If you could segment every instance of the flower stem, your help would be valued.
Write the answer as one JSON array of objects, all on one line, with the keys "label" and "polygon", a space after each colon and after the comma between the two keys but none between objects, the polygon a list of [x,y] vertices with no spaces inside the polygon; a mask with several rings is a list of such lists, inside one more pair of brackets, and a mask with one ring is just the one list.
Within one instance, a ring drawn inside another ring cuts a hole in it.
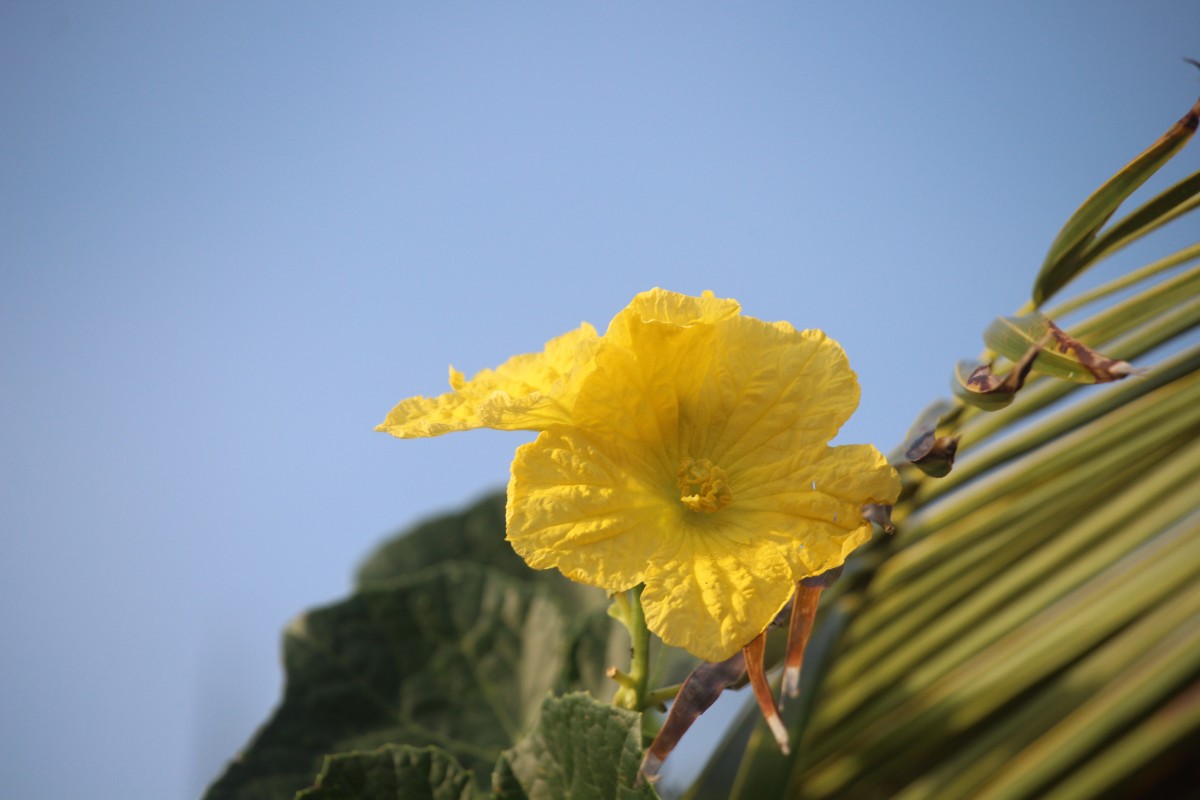
[{"label": "flower stem", "polygon": [[632,644],[630,669],[627,674],[622,674],[621,686],[614,697],[613,704],[636,711],[641,711],[658,702],[652,702],[647,696],[647,683],[649,672],[649,633],[640,599],[644,587],[640,585],[630,590],[627,596],[618,595],[615,599],[619,613],[613,615],[622,622],[629,632]]},{"label": "flower stem", "polygon": [[646,693],[645,698],[646,707],[650,707],[659,706],[667,702],[676,698],[682,686],[681,682],[672,685],[660,688]]}]

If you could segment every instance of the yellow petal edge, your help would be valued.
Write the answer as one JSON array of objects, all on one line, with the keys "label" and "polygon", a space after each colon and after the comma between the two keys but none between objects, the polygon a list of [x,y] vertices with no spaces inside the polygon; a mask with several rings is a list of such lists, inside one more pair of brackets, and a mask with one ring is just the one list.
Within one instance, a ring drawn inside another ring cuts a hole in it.
[{"label": "yellow petal edge", "polygon": [[556,422],[568,422],[573,390],[572,376],[580,374],[599,338],[593,326],[584,322],[579,328],[549,341],[542,352],[514,356],[494,370],[484,369],[467,381],[459,371],[450,368],[449,380],[452,391],[433,398],[419,396],[400,401],[375,430],[401,438],[433,437],[452,432],[484,427],[506,430],[539,430]]}]

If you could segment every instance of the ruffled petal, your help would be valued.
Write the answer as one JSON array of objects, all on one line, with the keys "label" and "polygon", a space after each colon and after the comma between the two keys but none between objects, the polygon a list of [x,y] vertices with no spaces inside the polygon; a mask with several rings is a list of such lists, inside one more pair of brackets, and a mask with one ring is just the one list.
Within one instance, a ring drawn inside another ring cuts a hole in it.
[{"label": "ruffled petal", "polygon": [[507,539],[530,566],[539,569],[556,568],[572,580],[614,591],[625,590],[643,581],[649,560],[665,539],[674,539],[678,528],[670,522],[675,513],[669,496],[613,445],[573,428],[557,427],[542,432],[535,441],[519,448],[514,459],[508,491],[507,516]]},{"label": "ruffled petal", "polygon": [[737,317],[741,306],[733,299],[716,298],[712,292],[704,292],[701,297],[694,297],[656,288],[636,295],[629,305],[614,317],[606,333],[606,338],[623,340],[631,326],[640,323],[657,323],[682,328],[698,325],[710,325],[720,321]]},{"label": "ruffled petal", "polygon": [[786,323],[769,323],[736,315],[736,303],[708,298],[683,298],[673,302],[669,294],[660,290],[642,295],[614,321],[596,353],[594,373],[584,382],[572,422],[611,435],[632,435],[667,454],[668,462],[683,454],[708,458],[728,470],[744,462],[783,460],[796,450],[827,443],[858,406],[858,382],[840,346],[820,331],[797,331]]},{"label": "ruffled petal", "polygon": [[792,565],[794,580],[824,572],[842,564],[851,552],[870,538],[872,526],[861,518],[861,507],[868,503],[893,504],[899,496],[900,480],[896,471],[876,448],[868,445],[847,445],[835,447],[821,447],[799,452],[786,461],[751,466],[730,476],[735,502],[727,510],[735,513],[738,524],[777,543]]},{"label": "ruffled petal", "polygon": [[786,460],[795,451],[826,444],[857,408],[860,387],[841,347],[822,332],[813,330],[797,331],[786,323],[768,323],[742,316],[719,324],[706,389],[700,396],[696,418],[710,420],[708,425],[695,425],[692,435],[704,443],[692,445],[692,449],[705,449],[713,461],[732,471],[743,464]]},{"label": "ruffled petal", "polygon": [[664,323],[638,323],[626,330],[629,337],[624,340],[605,338],[596,349],[590,372],[581,383],[573,413],[573,424],[613,441],[648,465],[656,465],[659,475],[674,475],[680,459],[680,432],[697,423],[688,416],[695,397],[702,392],[716,330],[711,324],[681,327]]},{"label": "ruffled petal", "polygon": [[727,658],[765,629],[790,598],[794,586],[788,561],[773,543],[760,539],[746,542],[740,534],[732,536],[717,524],[689,530],[656,553],[646,577],[646,587],[641,597],[648,628],[669,645],[680,647],[706,661],[718,662]]},{"label": "ruffled petal", "polygon": [[485,427],[507,430],[540,430],[552,424],[568,422],[575,395],[599,338],[591,325],[584,323],[580,328],[549,341],[542,352],[514,356],[495,370],[485,369],[468,380],[454,369],[450,370],[451,392],[432,398],[420,396],[405,400],[395,406],[376,430],[402,438],[429,437],[456,431]]}]

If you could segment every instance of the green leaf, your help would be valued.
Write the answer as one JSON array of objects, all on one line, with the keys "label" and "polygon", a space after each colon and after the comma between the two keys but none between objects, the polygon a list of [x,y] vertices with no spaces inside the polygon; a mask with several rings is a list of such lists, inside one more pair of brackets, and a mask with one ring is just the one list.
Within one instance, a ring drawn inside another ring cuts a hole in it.
[{"label": "green leaf", "polygon": [[[976,455],[970,434],[962,463],[946,481],[925,483],[940,493],[915,492],[896,505],[905,520],[899,535],[857,554],[863,589],[845,598],[858,604],[828,677],[817,690],[817,709],[783,777],[754,743],[737,787],[746,796],[960,798],[1070,796],[1124,796],[1118,787],[1137,786],[1139,796],[1173,796],[1166,787],[1186,773],[1177,755],[1200,731],[1195,714],[1184,724],[1157,724],[1160,737],[1124,738],[1145,719],[1176,720],[1163,709],[1186,707],[1200,678],[1194,627],[1200,618],[1200,593],[1193,588],[1200,569],[1198,498],[1200,494],[1200,355],[1195,345],[1150,368],[1144,377],[1103,389],[1081,388],[1071,402],[1056,404],[1032,424],[1016,428],[1012,411],[996,415],[996,436]],[[1145,326],[1156,326],[1193,303],[1183,297]],[[1112,349],[1132,353],[1137,330]],[[1101,766],[1112,784],[1089,778]],[[1089,786],[1090,792],[1065,791],[1067,786]],[[1189,638],[1167,641],[1184,628]]]},{"label": "green leaf", "polygon": [[1067,299],[1048,311],[1047,315],[1053,318],[1059,318],[1097,301],[1111,296],[1155,276],[1200,259],[1200,243],[1195,243],[1142,267],[1119,276],[1101,285]]},{"label": "green leaf", "polygon": [[603,610],[607,605],[606,594],[600,590],[567,580],[556,570],[534,570],[525,563],[506,540],[505,509],[505,493],[488,494],[462,512],[443,515],[423,522],[383,543],[361,566],[358,573],[358,586],[365,588],[413,573],[429,566],[451,560],[485,564],[523,582],[539,584],[557,595],[571,611],[571,615],[589,616],[598,609]]},{"label": "green leaf", "polygon": [[462,512],[442,515],[422,522],[410,530],[399,533],[382,544],[364,562],[358,571],[357,582],[361,588],[408,575],[444,561],[469,561],[488,565],[522,580],[528,580],[533,573],[505,540],[505,493],[492,493],[481,498]]},{"label": "green leaf", "polygon": [[305,614],[288,627],[284,644],[287,678],[283,702],[240,758],[208,792],[208,799],[289,798],[298,790],[310,785],[326,754],[365,749],[385,744],[440,745],[483,778],[501,753],[531,726],[544,693],[562,686],[571,670],[569,625],[553,595],[541,587],[518,581],[491,567],[450,562],[361,592],[344,602]]},{"label": "green leaf", "polygon": [[[1187,300],[1177,299],[1174,304],[1165,304],[1152,317],[1131,328],[1104,326],[1105,331],[1120,338],[1104,345],[1112,356],[1126,360],[1138,359],[1158,347],[1200,326],[1200,295]],[[1006,429],[1033,415],[1046,409],[1081,389],[1083,385],[1060,381],[1042,380],[1025,390],[1021,403],[1012,406],[1001,414],[986,415],[972,414],[973,409],[966,409],[961,417],[962,422],[963,444],[968,450],[985,445]],[[917,490],[915,499],[928,500],[957,485],[963,475],[977,470],[976,461],[970,458],[944,481],[928,482]],[[1194,370],[1193,362],[1180,363],[1171,358],[1146,368],[1146,376],[1159,371],[1168,380],[1174,380]],[[1075,329],[1089,328],[1088,338],[1106,341],[1099,328],[1088,324],[1100,317],[1109,316],[1107,312],[1077,325]],[[1142,381],[1123,381],[1120,386],[1111,388],[1114,393],[1136,392]],[[1124,301],[1113,307],[1136,313]],[[1119,314],[1113,317],[1114,324],[1122,319]]]},{"label": "green leaf", "polygon": [[296,795],[296,800],[471,800],[475,795],[471,773],[460,766],[452,756],[436,748],[417,748],[406,746],[387,745],[375,751],[346,753],[328,757],[315,785]]},{"label": "green leaf", "polygon": [[[1035,306],[1039,306],[1095,261],[1084,256],[1097,234],[1120,205],[1151,176],[1183,147],[1195,131],[1200,120],[1200,100],[1185,115],[1152,145],[1096,190],[1068,220],[1052,244],[1034,285],[1032,296]],[[1153,221],[1135,211],[1141,229],[1152,228]],[[1161,213],[1168,213],[1159,206],[1154,206]]]},{"label": "green leaf", "polygon": [[648,783],[637,784],[637,775],[642,756],[640,714],[600,703],[585,694],[576,693],[557,698],[545,698],[537,726],[523,741],[503,754],[493,775],[493,795],[500,800],[556,800],[561,797],[576,800],[648,800],[659,796]]},{"label": "green leaf", "polygon": [[[1106,392],[1093,392],[1060,414],[1040,420],[1006,436],[999,442],[978,453],[946,479],[923,486],[918,501],[927,502],[997,467],[1008,463],[1018,456],[1039,448],[1045,453],[1050,442],[1090,422],[1113,412],[1145,395],[1200,369],[1200,342],[1160,362],[1133,381],[1126,381]],[[1035,411],[1043,407],[1041,388],[1074,390],[1079,386],[1056,381],[1030,390],[1019,410],[1024,411],[1031,405]],[[977,426],[967,426],[962,435],[967,449],[988,441],[986,435],[976,434]],[[979,419],[1003,421],[1002,414]]]},{"label": "green leaf", "polygon": [[1200,172],[1196,172],[1177,183],[1106,229],[1078,256],[1078,263],[1085,265],[1094,263],[1158,228],[1196,209],[1200,204]]},{"label": "green leaf", "polygon": [[1127,377],[1135,371],[1128,362],[1106,357],[1068,335],[1043,314],[1033,313],[1017,317],[1004,317],[996,319],[984,332],[984,342],[993,351],[1014,361],[1019,360],[1031,347],[1042,346],[1033,363],[1033,369],[1052,376],[1079,383],[1103,383]]},{"label": "green leaf", "polygon": [[494,493],[484,496],[462,512],[443,515],[423,522],[383,543],[360,567],[358,575],[359,587],[370,588],[445,561],[462,561],[488,565],[520,581],[547,589],[557,598],[569,623],[568,639],[571,653],[564,686],[590,691],[598,700],[611,700],[617,684],[605,675],[606,666],[627,658],[628,636],[623,626],[614,624],[607,613],[608,599],[604,591],[567,580],[558,570],[536,570],[529,567],[515,552],[505,538],[505,493]]},{"label": "green leaf", "polygon": [[[1116,360],[1138,360],[1140,377],[1100,388],[1031,375],[1018,403],[988,416],[965,404],[1002,407],[1020,385],[1020,370],[992,376],[991,365],[961,369],[957,411],[936,409],[915,427],[910,445],[962,434],[953,474],[936,481],[904,465],[905,491],[894,506],[900,532],[865,544],[847,562],[852,581],[828,610],[841,610],[825,669],[802,673],[802,709],[784,709],[796,751],[785,759],[759,726],[749,738],[735,781],[727,779],[741,740],[729,740],[689,797],[936,798],[940,800],[1189,796],[1195,789],[1194,745],[1200,735],[1200,342],[1200,271],[1193,267],[1121,299],[1119,292],[1200,257],[1200,245],[1192,245],[1059,306],[1071,310],[1108,298],[1107,307],[1070,326],[1071,335],[1106,353],[1108,360],[1061,333],[1044,315],[1025,315],[996,322],[985,340],[1002,359],[1087,381],[1128,370]],[[1089,200],[1056,241],[1034,299],[1042,300],[1096,259],[1196,208],[1200,179],[1192,175],[1101,232],[1115,206],[1190,136],[1200,102],[1183,124]]]}]

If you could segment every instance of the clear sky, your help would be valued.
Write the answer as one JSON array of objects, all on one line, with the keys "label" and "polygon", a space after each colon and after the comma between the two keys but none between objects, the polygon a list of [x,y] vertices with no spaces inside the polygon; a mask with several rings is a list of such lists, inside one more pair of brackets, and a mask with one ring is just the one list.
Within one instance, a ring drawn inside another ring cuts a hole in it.
[{"label": "clear sky", "polygon": [[749,315],[824,329],[844,345],[864,387],[861,409],[839,438],[892,448],[924,402],[945,393],[954,359],[977,353],[986,322],[1021,305],[1056,228],[1094,187],[1176,121],[1200,92],[1200,78],[1180,57],[1200,57],[1200,4],[1193,0],[1078,2],[538,2],[8,2],[0,4],[0,565],[0,797],[194,798],[269,712],[279,695],[279,631],[299,611],[343,596],[355,566],[387,533],[504,484],[512,450],[528,436],[487,431],[405,443],[371,431],[398,399],[443,391],[448,363],[471,374],[588,320],[600,327],[637,292],[655,286],[738,298]]}]

